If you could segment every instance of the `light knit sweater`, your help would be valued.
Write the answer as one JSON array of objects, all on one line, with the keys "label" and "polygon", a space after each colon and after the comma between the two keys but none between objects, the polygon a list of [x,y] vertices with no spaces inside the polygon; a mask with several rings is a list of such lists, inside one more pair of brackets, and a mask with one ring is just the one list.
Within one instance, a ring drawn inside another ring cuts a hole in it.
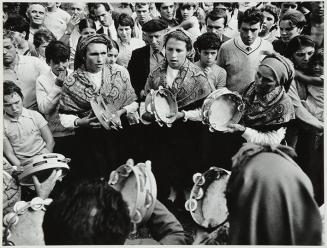
[{"label": "light knit sweater", "polygon": [[245,89],[250,83],[254,81],[258,66],[264,56],[261,52],[264,51],[268,51],[272,52],[273,48],[271,43],[258,37],[255,41],[251,46],[251,50],[249,51],[246,50],[246,45],[242,41],[239,36],[234,38],[223,43],[219,51],[217,60],[217,64],[226,70],[227,76],[226,86],[229,90],[236,91],[242,94]]}]

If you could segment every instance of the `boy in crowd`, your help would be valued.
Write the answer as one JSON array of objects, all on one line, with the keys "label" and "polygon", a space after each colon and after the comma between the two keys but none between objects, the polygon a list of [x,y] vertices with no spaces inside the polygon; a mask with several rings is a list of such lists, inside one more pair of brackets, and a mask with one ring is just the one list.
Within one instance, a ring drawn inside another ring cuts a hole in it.
[{"label": "boy in crowd", "polygon": [[61,88],[66,77],[70,72],[68,68],[70,52],[70,47],[59,41],[51,41],[45,50],[45,55],[46,61],[50,68],[46,73],[39,76],[36,81],[36,94],[39,111],[44,115],[49,123],[49,127],[54,137],[56,144],[54,148],[55,152],[63,154],[67,157],[71,157],[70,155],[73,149],[74,130],[64,128],[61,123],[59,118],[58,109],[59,100],[61,92]]},{"label": "boy in crowd", "polygon": [[220,46],[221,46],[221,42],[217,35],[213,33],[205,33],[198,37],[194,45],[196,50],[200,55],[200,60],[194,63],[203,70],[207,77],[212,89],[216,89],[221,88],[226,86],[226,80],[227,74],[225,70],[216,64],[216,60]]},{"label": "boy in crowd", "polygon": [[220,10],[221,9],[216,9],[212,11],[208,13],[208,14],[206,17],[206,28],[207,32],[215,33],[219,38],[222,43],[230,39],[230,38],[225,35],[224,32],[227,22],[227,16],[226,11]]},{"label": "boy in crowd", "polygon": [[23,107],[23,95],[21,89],[16,84],[11,81],[4,81],[3,86],[3,98],[4,118],[3,122],[4,126],[4,154],[10,163],[20,169],[22,165],[31,158],[39,154],[53,152],[54,140],[46,121],[41,114],[36,111],[27,109]]}]

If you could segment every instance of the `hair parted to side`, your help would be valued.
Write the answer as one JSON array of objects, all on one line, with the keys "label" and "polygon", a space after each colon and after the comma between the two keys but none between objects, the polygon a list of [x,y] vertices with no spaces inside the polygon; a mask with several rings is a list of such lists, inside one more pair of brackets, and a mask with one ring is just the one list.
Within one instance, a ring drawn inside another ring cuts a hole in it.
[{"label": "hair parted to side", "polygon": [[315,43],[311,37],[307,35],[300,35],[293,37],[289,42],[287,48],[286,54],[288,58],[292,58],[294,53],[297,51],[302,47],[311,47],[315,48]]},{"label": "hair parted to side", "polygon": [[36,48],[37,48],[42,45],[42,44],[46,42],[50,42],[56,40],[56,37],[54,35],[50,30],[46,29],[39,29],[41,30],[36,31],[34,35],[34,38],[33,43],[35,47]]},{"label": "hair parted to side", "polygon": [[46,245],[123,245],[130,231],[131,223],[127,204],[123,199],[121,193],[112,188],[106,181],[97,179],[91,180],[84,180],[77,183],[68,181],[64,182],[60,185],[60,189],[51,195],[54,201],[47,209],[44,218],[43,224],[44,238]]},{"label": "hair parted to side", "polygon": [[9,95],[13,95],[11,94],[16,93],[23,99],[24,97],[20,88],[20,87],[17,86],[13,81],[9,80],[5,80],[3,83],[3,96]]},{"label": "hair parted to side", "polygon": [[188,52],[192,50],[193,46],[192,45],[192,41],[190,37],[185,33],[185,31],[180,30],[177,30],[170,32],[165,35],[164,46],[165,47],[167,43],[170,39],[174,39],[185,42],[186,44],[186,49]]}]

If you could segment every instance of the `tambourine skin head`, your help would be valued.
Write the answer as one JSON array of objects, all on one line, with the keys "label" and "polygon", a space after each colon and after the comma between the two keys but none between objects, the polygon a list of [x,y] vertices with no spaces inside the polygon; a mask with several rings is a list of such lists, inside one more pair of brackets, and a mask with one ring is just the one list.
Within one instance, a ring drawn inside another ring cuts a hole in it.
[{"label": "tambourine skin head", "polygon": [[222,131],[226,131],[228,124],[233,123],[238,123],[242,116],[244,109],[244,104],[241,95],[237,92],[233,92],[225,88],[221,88],[223,89],[218,89],[212,92],[206,99],[203,104],[202,109],[203,122],[209,126],[209,132]]},{"label": "tambourine skin head", "polygon": [[[225,196],[225,190],[230,173],[222,168],[212,167],[209,170],[202,174],[201,173],[197,173],[193,176],[193,180],[195,183],[191,191],[190,198],[185,204],[186,209],[189,211],[194,221],[201,226],[205,228],[214,228],[225,222],[227,218],[228,214],[227,206]],[[204,183],[200,185],[198,183],[202,175],[204,178]]]},{"label": "tambourine skin head", "polygon": [[90,104],[94,113],[98,120],[101,124],[106,130],[110,130],[111,129],[110,125],[109,125],[112,118],[111,116],[116,114],[117,112],[117,110],[111,105],[106,103],[105,99],[100,95],[96,95],[98,96],[94,96],[90,101]]}]

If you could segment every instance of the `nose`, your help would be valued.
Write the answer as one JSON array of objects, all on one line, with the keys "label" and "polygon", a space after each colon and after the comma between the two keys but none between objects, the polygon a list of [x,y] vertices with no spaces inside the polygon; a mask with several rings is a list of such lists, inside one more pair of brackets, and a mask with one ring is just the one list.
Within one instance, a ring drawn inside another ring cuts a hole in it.
[{"label": "nose", "polygon": [[287,33],[285,29],[283,29],[282,31],[281,29],[281,34],[286,35]]},{"label": "nose", "polygon": [[304,61],[308,61],[310,57],[308,54],[305,54],[304,57]]},{"label": "nose", "polygon": [[103,22],[104,18],[104,16],[100,16],[99,18],[100,22]]}]

